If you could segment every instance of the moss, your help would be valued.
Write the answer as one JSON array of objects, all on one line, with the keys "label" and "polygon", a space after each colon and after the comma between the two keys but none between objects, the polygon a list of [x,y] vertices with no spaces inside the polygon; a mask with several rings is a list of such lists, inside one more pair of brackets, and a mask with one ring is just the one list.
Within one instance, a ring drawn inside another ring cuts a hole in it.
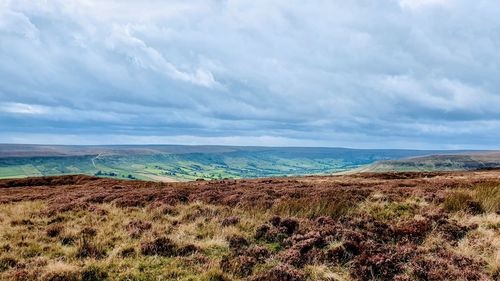
[{"label": "moss", "polygon": [[266,248],[270,250],[270,251],[275,253],[280,251],[284,248],[283,247],[280,243],[267,243],[263,244]]},{"label": "moss", "polygon": [[203,254],[211,258],[220,258],[228,254],[229,252],[229,248],[215,245],[203,249]]}]

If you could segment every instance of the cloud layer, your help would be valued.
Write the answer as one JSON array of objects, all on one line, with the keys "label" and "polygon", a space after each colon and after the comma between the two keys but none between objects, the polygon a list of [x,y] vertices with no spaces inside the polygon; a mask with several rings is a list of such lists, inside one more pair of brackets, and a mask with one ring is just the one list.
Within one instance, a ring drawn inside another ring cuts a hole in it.
[{"label": "cloud layer", "polygon": [[257,145],[306,145],[368,147],[432,148],[499,148],[500,127],[500,19],[495,11],[500,11],[500,2],[485,0],[471,1],[459,0],[307,1],[222,0],[164,1],[115,1],[111,0],[51,1],[0,0],[0,142],[75,143],[209,143]]}]

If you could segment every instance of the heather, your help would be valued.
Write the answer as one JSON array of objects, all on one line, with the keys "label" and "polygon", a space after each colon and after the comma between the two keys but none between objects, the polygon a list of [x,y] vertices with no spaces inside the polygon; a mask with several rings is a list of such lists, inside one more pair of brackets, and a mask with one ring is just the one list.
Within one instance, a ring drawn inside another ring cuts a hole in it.
[{"label": "heather", "polygon": [[220,180],[174,183],[160,183],[137,181],[123,181],[82,176],[47,177],[0,181],[0,280],[298,280],[498,280],[500,267],[500,224],[499,201],[500,172],[493,170],[476,172],[427,173],[389,173],[234,180]]}]

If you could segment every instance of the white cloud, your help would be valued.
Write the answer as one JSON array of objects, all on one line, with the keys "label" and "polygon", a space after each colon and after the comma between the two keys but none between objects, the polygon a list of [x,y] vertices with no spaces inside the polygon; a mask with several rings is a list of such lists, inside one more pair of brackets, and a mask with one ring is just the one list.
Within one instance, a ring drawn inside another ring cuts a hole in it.
[{"label": "white cloud", "polygon": [[107,44],[111,49],[125,55],[136,65],[140,67],[153,70],[164,74],[174,79],[180,80],[207,87],[212,87],[218,85],[213,76],[209,71],[198,68],[193,74],[186,72],[180,70],[170,62],[157,50],[149,46],[147,46],[145,42],[138,38],[133,36],[130,26],[121,27],[119,26],[114,26],[111,36],[108,37]]},{"label": "white cloud", "polygon": [[33,114],[37,115],[40,114],[44,114],[48,112],[45,107],[34,105],[19,103],[0,103],[0,112],[12,113],[17,114],[27,114],[31,115]]}]

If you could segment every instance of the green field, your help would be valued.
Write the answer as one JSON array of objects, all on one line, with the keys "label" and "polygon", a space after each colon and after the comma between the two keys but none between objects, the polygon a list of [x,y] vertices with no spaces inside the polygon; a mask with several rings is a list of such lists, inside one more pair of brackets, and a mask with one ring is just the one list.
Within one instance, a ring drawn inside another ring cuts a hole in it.
[{"label": "green field", "polygon": [[0,178],[11,178],[73,174],[84,174],[116,178],[150,180],[156,181],[210,179],[271,177],[317,174],[329,174],[353,169],[382,160],[400,159],[411,156],[425,155],[432,152],[426,151],[400,150],[361,150],[337,148],[283,148],[261,147],[199,146],[49,146],[24,145],[0,145]]}]

